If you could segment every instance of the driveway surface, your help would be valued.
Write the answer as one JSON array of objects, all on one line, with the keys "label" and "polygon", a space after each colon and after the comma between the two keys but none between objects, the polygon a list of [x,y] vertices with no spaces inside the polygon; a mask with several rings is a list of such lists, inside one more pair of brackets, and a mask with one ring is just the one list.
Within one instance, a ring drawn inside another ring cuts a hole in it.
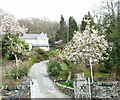
[{"label": "driveway surface", "polygon": [[57,87],[55,86],[53,82],[49,77],[48,73],[47,72],[47,67],[46,65],[48,61],[42,61],[42,62],[34,64],[31,68],[30,73],[30,75],[29,73],[31,79],[30,83],[31,93],[31,98],[69,98],[69,97],[59,91]]}]

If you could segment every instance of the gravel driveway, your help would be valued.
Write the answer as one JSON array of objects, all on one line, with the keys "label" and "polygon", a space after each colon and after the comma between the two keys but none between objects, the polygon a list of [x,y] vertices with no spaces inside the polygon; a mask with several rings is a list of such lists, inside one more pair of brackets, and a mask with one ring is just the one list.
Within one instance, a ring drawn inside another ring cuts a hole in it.
[{"label": "gravel driveway", "polygon": [[31,94],[31,98],[69,98],[69,97],[59,91],[57,87],[55,86],[53,82],[49,77],[48,73],[47,72],[47,67],[46,65],[48,61],[42,61],[42,62],[34,64],[31,68],[30,73],[31,74],[29,74],[32,81],[30,82]]}]

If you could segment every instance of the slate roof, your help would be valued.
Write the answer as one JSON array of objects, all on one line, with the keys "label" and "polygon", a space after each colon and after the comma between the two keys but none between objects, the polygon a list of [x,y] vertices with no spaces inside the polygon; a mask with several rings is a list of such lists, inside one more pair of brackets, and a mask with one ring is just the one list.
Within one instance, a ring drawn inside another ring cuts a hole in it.
[{"label": "slate roof", "polygon": [[19,38],[24,39],[35,39],[41,34],[26,34],[21,37]]}]

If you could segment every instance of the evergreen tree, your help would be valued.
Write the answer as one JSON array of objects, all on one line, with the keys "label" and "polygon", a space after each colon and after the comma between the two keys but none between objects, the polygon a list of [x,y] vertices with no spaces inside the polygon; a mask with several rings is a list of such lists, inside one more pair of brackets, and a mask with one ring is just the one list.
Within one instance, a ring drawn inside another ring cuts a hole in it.
[{"label": "evergreen tree", "polygon": [[[105,23],[104,25],[104,29],[107,36],[108,37],[106,37],[110,44],[112,44],[112,51],[110,48],[110,58],[109,56],[110,63],[109,63],[111,67],[115,67],[116,68],[115,72],[116,70],[116,80],[120,80],[120,76],[119,78],[120,74],[120,18],[119,13],[120,7],[119,9],[120,3],[118,2],[117,1],[118,5],[114,6],[117,7],[115,8],[110,9],[113,11],[111,11],[112,13],[109,12],[106,16],[105,14],[105,18],[107,16],[108,19],[106,20],[110,23]],[[113,5],[114,5],[117,3],[113,2],[109,2]],[[117,15],[115,12],[117,8],[117,10]],[[110,3],[109,6],[111,6]],[[104,22],[106,21],[104,20],[103,20]]]},{"label": "evergreen tree", "polygon": [[87,25],[86,20],[90,20],[91,21],[90,24],[90,28],[92,28],[92,26],[95,26],[96,29],[96,26],[94,22],[94,20],[89,11],[88,14],[83,17],[80,27],[80,31],[83,32],[85,30],[86,26]]},{"label": "evergreen tree", "polygon": [[[117,1],[107,1],[105,6],[103,6],[104,10],[99,13],[101,15],[97,15],[102,17],[99,18],[99,20],[98,24],[104,35],[105,33],[106,37],[106,38],[109,43],[110,48],[108,49],[109,55],[109,59],[106,61],[104,61],[104,66],[102,66],[108,69],[109,68],[107,67],[112,68],[115,70],[116,74],[116,80],[118,80],[119,82],[120,78],[119,75],[120,77],[120,3],[119,1],[115,2]],[[106,12],[107,11],[109,12]]]},{"label": "evergreen tree", "polygon": [[76,22],[74,18],[70,16],[69,19],[69,31],[68,40],[70,41],[72,39],[74,31],[78,31],[77,23]]},{"label": "evergreen tree", "polygon": [[61,14],[60,27],[57,32],[56,37],[57,42],[59,40],[63,40],[64,43],[66,43],[67,39],[67,26],[65,21],[62,15]]}]

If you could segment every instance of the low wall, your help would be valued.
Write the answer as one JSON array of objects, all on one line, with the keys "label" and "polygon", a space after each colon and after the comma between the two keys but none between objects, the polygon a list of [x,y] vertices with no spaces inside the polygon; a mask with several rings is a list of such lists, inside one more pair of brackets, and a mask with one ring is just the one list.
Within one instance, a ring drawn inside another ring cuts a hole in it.
[{"label": "low wall", "polygon": [[73,98],[74,98],[74,88],[67,87],[67,86],[56,83],[55,83],[59,90],[65,94]]},{"label": "low wall", "polygon": [[7,100],[7,99],[4,98],[29,98],[31,97],[30,88],[30,79],[28,77],[24,77],[22,80],[22,83],[19,85],[11,85],[7,86],[6,84],[6,86],[2,86],[2,97],[3,99],[2,100],[4,100],[4,99]]},{"label": "low wall", "polygon": [[[115,81],[117,82],[95,82],[90,84],[91,86],[91,95],[94,100],[98,100],[97,99],[103,98],[103,100],[106,98],[110,99],[117,98],[116,100],[120,100],[120,81]],[[73,98],[75,97],[74,94],[74,89],[66,86],[64,85],[60,85],[62,84],[55,83],[57,87],[58,87],[60,91],[69,96]]]},{"label": "low wall", "polygon": [[119,98],[120,96],[120,81],[115,81],[117,82],[97,82],[91,83],[91,87],[92,95],[91,93],[92,97],[93,98]]}]

